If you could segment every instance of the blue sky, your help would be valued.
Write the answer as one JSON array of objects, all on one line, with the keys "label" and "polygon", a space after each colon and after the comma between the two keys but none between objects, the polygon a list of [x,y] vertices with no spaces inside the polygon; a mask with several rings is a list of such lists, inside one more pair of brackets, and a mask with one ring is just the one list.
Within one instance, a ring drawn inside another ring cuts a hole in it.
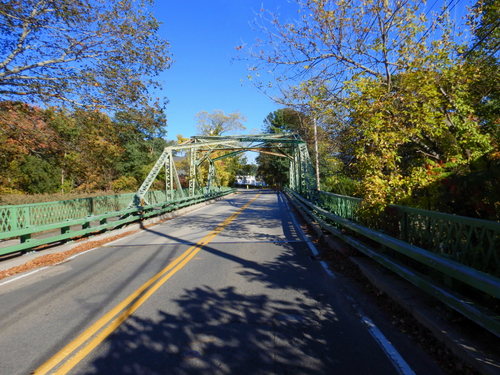
[{"label": "blue sky", "polygon": [[[221,110],[227,113],[239,111],[247,118],[245,133],[261,133],[264,118],[271,112],[280,107],[259,91],[247,79],[247,62],[234,59],[242,55],[234,48],[243,43],[252,44],[258,35],[251,24],[262,5],[262,1],[250,0],[197,0],[193,1],[168,0],[156,2],[154,10],[156,18],[163,23],[160,34],[170,42],[174,61],[172,67],[159,77],[164,83],[163,95],[170,99],[167,106],[168,130],[168,139],[174,139],[178,133],[188,137],[196,134],[196,112]],[[276,9],[280,4],[286,6],[287,0],[263,2],[266,8]]]}]

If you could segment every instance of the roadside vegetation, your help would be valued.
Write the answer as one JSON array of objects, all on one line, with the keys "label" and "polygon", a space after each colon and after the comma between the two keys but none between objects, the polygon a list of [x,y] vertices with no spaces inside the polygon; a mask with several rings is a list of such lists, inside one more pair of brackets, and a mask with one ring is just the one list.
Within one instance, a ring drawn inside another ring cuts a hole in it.
[{"label": "roadside vegetation", "polygon": [[[164,101],[152,96],[152,91],[161,88],[156,75],[170,66],[171,60],[168,42],[158,35],[159,24],[151,12],[151,0],[116,0],[106,1],[82,0],[24,1],[8,0],[0,4],[0,126],[0,193],[3,202],[22,203],[14,195],[59,193],[77,195],[99,191],[124,191],[136,189],[151,164],[165,145],[165,126]],[[45,200],[45,196],[35,195],[25,200],[41,199]]]},{"label": "roadside vegetation", "polygon": [[72,111],[55,108],[42,109],[18,102],[1,102],[0,107],[0,167],[2,171],[0,175],[0,194],[86,193],[103,190],[124,191],[136,189],[149,171],[149,169],[167,143],[163,138],[164,116],[160,114],[154,115],[135,112],[118,112],[112,118],[101,111],[78,109]]},{"label": "roadside vegetation", "polygon": [[[264,132],[298,132],[306,141],[323,190],[364,198],[363,209],[368,216],[382,211],[387,204],[394,203],[495,220],[500,220],[500,137],[499,2],[492,0],[478,0],[463,19],[452,20],[451,14],[459,1],[443,2],[443,8],[417,0],[294,0],[289,5],[298,11],[290,20],[262,8],[259,23],[264,37],[248,49],[251,62],[250,79],[283,106],[264,120]],[[10,0],[0,5],[0,198],[5,203],[21,203],[13,196],[40,194],[82,194],[136,190],[165,146],[182,140],[166,141],[165,103],[151,94],[160,87],[157,74],[171,65],[169,43],[158,36],[159,25],[150,10],[151,1],[20,1]],[[220,135],[243,130],[244,117],[239,113],[200,112],[198,116],[199,134]],[[271,186],[281,187],[287,183],[288,162],[263,154],[258,157],[258,174]],[[233,185],[236,176],[250,167],[241,154],[217,161],[217,179],[221,185]],[[188,174],[187,160],[179,156],[179,169]],[[275,73],[271,81],[259,81],[263,71]],[[206,179],[208,165],[201,165],[201,184]]]},{"label": "roadside vegetation", "polygon": [[[456,2],[446,2],[441,9],[417,0],[384,1],[362,0],[350,1],[296,0],[298,12],[294,19],[286,20],[270,12],[262,11],[261,28],[269,36],[249,51],[255,64],[250,71],[270,70],[276,73],[275,82],[259,82],[261,89],[280,87],[282,95],[275,98],[287,108],[268,115],[264,130],[268,132],[298,131],[308,143],[312,160],[319,159],[319,173],[322,190],[364,198],[363,209],[366,215],[378,214],[388,204],[394,203],[495,220],[500,220],[500,167],[499,130],[500,126],[499,53],[500,26],[498,21],[499,3],[491,0],[479,0],[469,11],[467,18],[453,23],[450,14]],[[273,178],[274,185],[284,185],[287,179],[286,164],[260,156],[259,174]],[[317,136],[312,135],[317,125]],[[314,149],[317,141],[318,155]]]}]

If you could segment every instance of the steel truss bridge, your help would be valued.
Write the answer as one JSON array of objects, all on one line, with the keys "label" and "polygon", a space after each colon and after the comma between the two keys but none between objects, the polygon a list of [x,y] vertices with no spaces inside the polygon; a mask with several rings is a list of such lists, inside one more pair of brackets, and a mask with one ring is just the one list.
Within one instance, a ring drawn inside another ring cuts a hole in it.
[{"label": "steel truss bridge", "polygon": [[[181,151],[187,153],[189,164],[189,196],[194,196],[196,191],[200,188],[204,188],[208,193],[219,185],[216,176],[216,162],[220,160],[238,155],[247,151],[253,151],[289,159],[289,187],[296,192],[309,196],[313,192],[317,190],[317,186],[311,161],[306,144],[297,134],[288,133],[286,134],[269,134],[226,136],[195,136],[183,144],[175,146],[166,147],[136,193],[130,206],[142,206],[149,203],[146,198],[148,191],[164,167],[165,173],[165,187],[167,200],[172,199],[176,191],[182,191],[178,172],[175,165],[174,158],[175,153]],[[208,163],[208,176],[206,186],[201,187],[199,168],[203,163]]]}]

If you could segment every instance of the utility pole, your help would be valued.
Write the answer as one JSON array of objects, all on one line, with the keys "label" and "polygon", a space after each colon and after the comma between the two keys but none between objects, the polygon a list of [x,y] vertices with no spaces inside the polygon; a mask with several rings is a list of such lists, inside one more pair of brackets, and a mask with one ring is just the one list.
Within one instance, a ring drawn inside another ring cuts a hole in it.
[{"label": "utility pole", "polygon": [[313,116],[314,142],[315,152],[315,172],[316,176],[317,190],[320,190],[320,185],[319,164],[319,157],[318,146],[317,125],[317,117],[315,113]]}]

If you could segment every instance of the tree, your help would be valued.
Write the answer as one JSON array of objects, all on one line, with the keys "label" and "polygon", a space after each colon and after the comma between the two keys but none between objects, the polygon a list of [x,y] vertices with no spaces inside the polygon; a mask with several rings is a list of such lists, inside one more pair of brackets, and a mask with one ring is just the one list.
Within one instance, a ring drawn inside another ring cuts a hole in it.
[{"label": "tree", "polygon": [[243,115],[238,112],[230,113],[226,115],[222,110],[217,110],[210,113],[204,111],[197,113],[196,117],[197,119],[197,126],[201,135],[218,136],[228,132],[246,129],[245,126],[241,123],[247,120]]},{"label": "tree", "polygon": [[165,133],[163,128],[164,117],[156,112],[141,113],[134,110],[116,113],[113,119],[103,112],[83,109],[72,110],[56,108],[41,109],[21,102],[0,102],[0,192],[50,193],[59,190],[66,192],[77,190],[93,191],[105,189],[132,190],[144,179],[159,155],[169,143],[162,138]]},{"label": "tree", "polygon": [[[60,150],[58,134],[49,127],[45,120],[45,112],[39,108],[36,108],[20,102],[0,102],[0,183],[3,188],[28,191],[32,193],[52,192],[58,185],[58,179],[53,178],[58,168],[54,165]],[[50,172],[50,176],[44,176],[45,172]]]},{"label": "tree", "polygon": [[[270,13],[269,19],[264,19],[262,27],[267,35],[250,53],[257,63],[251,70],[270,69],[277,75],[277,80],[280,85],[284,82],[297,82],[297,79],[313,81],[328,88],[340,100],[344,91],[350,89],[350,82],[361,76],[367,76],[383,82],[389,91],[391,87],[393,75],[405,70],[425,63],[425,57],[429,51],[439,49],[441,45],[428,43],[432,35],[425,27],[424,3],[417,0],[400,0],[396,1],[378,0],[296,0],[298,7],[298,18],[290,22],[283,22],[277,15]],[[431,25],[435,28],[446,21],[446,17],[442,17]]]},{"label": "tree", "polygon": [[500,38],[500,21],[497,19],[500,11],[500,5],[498,1],[488,0],[478,0],[469,15],[469,20],[474,37],[468,46],[464,48],[463,58],[472,66],[477,68],[475,75],[476,79],[471,84],[470,96],[477,114],[479,117],[482,125],[488,128],[492,132],[496,132],[497,139],[500,139],[500,130],[498,126],[498,120],[500,117],[500,90],[498,90],[498,83],[500,79],[500,65],[498,60],[500,48],[499,42]]},{"label": "tree", "polygon": [[[334,157],[336,147],[332,138],[323,127],[318,126],[316,137],[314,130],[314,118],[309,114],[290,108],[284,108],[275,111],[269,114],[264,121],[264,132],[269,133],[298,133],[307,144],[310,155],[317,155],[319,174],[323,179],[331,175],[337,169],[336,164],[338,164]],[[283,185],[287,183],[288,179],[287,175],[289,166],[287,160],[274,160],[278,158],[271,155],[261,154],[257,159],[259,166],[259,174],[262,178],[267,177],[267,181],[275,180],[275,184],[279,185]]]},{"label": "tree", "polygon": [[[498,91],[495,86],[499,68],[490,53],[472,62],[462,58],[464,47],[453,40],[453,31],[446,12],[449,5],[445,4],[440,14],[428,23],[422,2],[415,0],[356,0],[352,1],[330,0],[297,0],[299,7],[299,20],[287,23],[272,15],[269,35],[255,56],[260,64],[277,72],[279,84],[292,81],[281,100],[296,105],[307,105],[309,116],[316,111],[327,124],[334,124],[336,128],[325,126],[340,148],[338,156],[352,182],[348,190],[355,187],[364,199],[364,206],[379,210],[388,203],[409,202],[422,206],[440,198],[429,190],[431,198],[419,200],[417,192],[426,191],[427,187],[434,186],[452,173],[467,169],[472,163],[498,148],[494,125],[498,120]],[[497,25],[490,22],[493,1],[481,0],[481,19],[486,31],[478,34],[470,50],[488,35],[494,35]],[[494,51],[494,44],[485,44],[489,51]],[[466,52],[466,57],[472,58],[474,54]]]},{"label": "tree", "polygon": [[[320,163],[325,164],[325,161],[332,159],[325,154],[325,149],[322,153],[323,162],[320,162],[320,142],[324,149],[326,144],[332,145],[332,141],[331,137],[325,137],[325,130],[332,117],[332,112],[329,108],[329,94],[328,89],[325,85],[314,80],[308,80],[299,84],[299,87],[293,87],[290,91],[291,96],[285,95],[283,99],[292,101],[287,104],[291,107],[299,110],[294,112],[299,115],[299,119],[302,117],[308,121],[300,120],[306,126],[308,134],[300,134],[308,143],[310,153],[313,157],[317,188],[321,190]],[[293,126],[293,122],[290,124],[285,124],[285,126]],[[332,148],[327,146],[330,150]]]},{"label": "tree", "polygon": [[79,109],[71,113],[70,115],[72,125],[78,135],[74,139],[75,143],[71,147],[70,152],[66,154],[74,168],[71,174],[75,185],[80,190],[89,191],[105,189],[110,189],[112,181],[119,177],[119,173],[115,168],[124,150],[121,146],[118,137],[117,131],[110,117],[106,114],[101,112],[84,110]]},{"label": "tree", "polygon": [[94,108],[139,108],[149,105],[149,90],[159,88],[159,83],[151,78],[169,66],[171,59],[168,53],[168,43],[158,36],[159,24],[148,10],[151,0],[5,0],[0,5],[0,96],[34,102],[53,103],[62,102]]},{"label": "tree", "polygon": [[499,48],[498,41],[500,38],[500,22],[498,18],[500,10],[500,6],[497,0],[478,0],[472,9],[469,15],[469,21],[471,25],[474,36],[473,43],[466,51],[466,55],[469,55],[475,51],[481,51],[484,57],[485,54],[493,57],[496,53],[498,57]]},{"label": "tree", "polygon": [[[204,111],[197,113],[197,126],[201,135],[214,136],[219,136],[225,133],[245,129],[245,126],[241,123],[247,120],[241,113],[237,112],[226,114],[222,110],[217,110],[210,113]],[[243,154],[221,159],[215,162],[216,168],[216,178],[222,186],[227,186],[232,185],[235,180],[237,171],[243,163]],[[202,185],[206,180],[209,171],[208,162],[203,162],[199,168],[199,175],[202,179]],[[225,151],[216,151],[211,154],[211,159],[224,155]]]},{"label": "tree", "polygon": [[159,156],[165,147],[173,144],[173,141],[168,142],[164,139],[166,132],[164,127],[165,121],[165,116],[163,112],[129,110],[131,111],[118,112],[114,117],[113,122],[117,132],[120,145],[124,150],[117,163],[116,168],[119,173],[121,180],[117,182],[113,185],[117,186],[121,184],[129,189],[135,189],[139,187],[140,183],[144,180]]},{"label": "tree", "polygon": [[[284,108],[270,113],[264,121],[264,132],[273,134],[292,133],[298,133],[306,142],[311,136],[310,119],[303,113],[290,108]],[[256,159],[258,167],[257,172],[257,176],[263,179],[269,185],[280,188],[288,183],[289,179],[288,175],[289,165],[289,160],[285,158],[275,156],[269,154],[261,153]],[[274,150],[278,152],[281,150]]]},{"label": "tree", "polygon": [[270,155],[264,154],[260,154],[256,159],[257,164],[258,166],[256,175],[264,181],[268,185],[272,187],[276,187],[280,188],[284,186],[288,183],[289,179],[288,174],[289,166],[289,162],[287,159]]},{"label": "tree", "polygon": [[239,175],[248,176],[254,176],[256,175],[258,166],[255,164],[249,164],[243,163],[237,171],[238,176]]},{"label": "tree", "polygon": [[[409,71],[395,76],[393,90],[387,94],[384,86],[371,79],[362,79],[357,84],[359,94],[349,97],[350,113],[350,127],[345,131],[343,145],[353,157],[350,169],[355,177],[361,180],[360,189],[367,205],[380,208],[388,203],[407,202],[430,209],[429,196],[422,200],[416,199],[415,192],[442,180],[455,170],[463,168],[494,149],[492,135],[480,124],[470,99],[470,86],[473,82],[476,67],[458,64],[439,72],[428,70]],[[431,201],[438,198],[435,194],[431,193]]]},{"label": "tree", "polygon": [[21,190],[31,194],[36,193],[54,193],[60,186],[60,180],[59,182],[60,172],[52,164],[45,160],[32,155],[27,155],[19,166],[20,177],[18,182],[18,186]]}]

